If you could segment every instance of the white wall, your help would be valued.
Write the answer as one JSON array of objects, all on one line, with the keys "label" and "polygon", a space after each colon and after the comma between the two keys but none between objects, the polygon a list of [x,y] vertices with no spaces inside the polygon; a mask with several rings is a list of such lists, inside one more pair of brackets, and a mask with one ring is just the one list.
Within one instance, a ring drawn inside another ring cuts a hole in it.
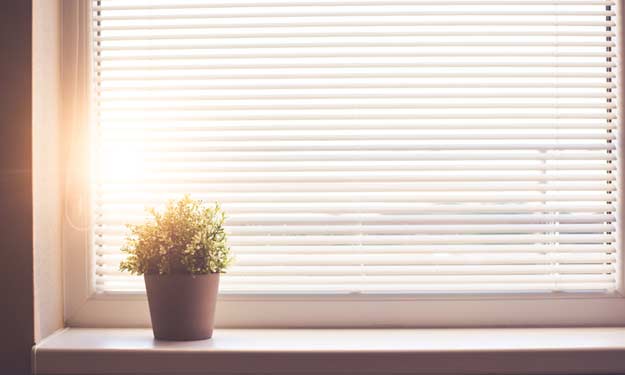
[{"label": "white wall", "polygon": [[35,340],[37,342],[63,326],[63,289],[62,266],[62,216],[60,150],[60,61],[61,25],[60,0],[33,0],[33,158],[34,254]]}]

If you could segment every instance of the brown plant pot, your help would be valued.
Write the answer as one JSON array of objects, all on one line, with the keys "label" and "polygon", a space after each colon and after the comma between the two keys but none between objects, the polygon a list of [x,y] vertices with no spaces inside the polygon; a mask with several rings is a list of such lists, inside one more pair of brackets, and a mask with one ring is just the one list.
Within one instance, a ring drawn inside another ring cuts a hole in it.
[{"label": "brown plant pot", "polygon": [[219,273],[203,275],[144,275],[153,331],[155,339],[180,341],[209,339],[212,335],[214,324],[215,309],[219,282]]}]

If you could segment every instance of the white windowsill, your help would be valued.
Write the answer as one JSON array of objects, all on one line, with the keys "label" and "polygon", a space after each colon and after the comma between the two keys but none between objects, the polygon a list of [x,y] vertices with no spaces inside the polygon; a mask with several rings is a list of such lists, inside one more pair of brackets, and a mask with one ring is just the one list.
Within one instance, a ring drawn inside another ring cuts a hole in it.
[{"label": "white windowsill", "polygon": [[47,338],[33,349],[33,365],[36,374],[255,374],[263,373],[280,374],[346,374],[350,373],[369,374],[552,374],[610,374],[625,373],[625,328],[418,329],[218,329],[211,340],[188,342],[159,342],[154,340],[150,329],[102,329],[68,328]]}]

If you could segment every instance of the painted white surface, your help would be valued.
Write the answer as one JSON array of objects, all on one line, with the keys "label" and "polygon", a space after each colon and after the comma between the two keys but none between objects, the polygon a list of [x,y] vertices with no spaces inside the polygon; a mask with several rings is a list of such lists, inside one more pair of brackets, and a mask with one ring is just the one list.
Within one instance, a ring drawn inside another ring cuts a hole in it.
[{"label": "painted white surface", "polygon": [[61,239],[61,218],[62,214],[61,191],[60,144],[61,140],[60,117],[60,29],[61,21],[59,0],[33,0],[33,156],[34,248],[35,316],[35,341],[40,340],[63,326],[62,248]]},{"label": "painted white surface", "polygon": [[143,374],[232,373],[386,373],[468,374],[491,373],[505,374],[594,373],[625,373],[625,328],[499,329],[349,329],[323,329],[255,330],[233,329],[216,330],[212,339],[192,342],[155,342],[150,329],[80,329],[72,328],[57,333],[36,346],[34,359],[36,374],[84,374],[97,373],[116,374],[139,373]]}]

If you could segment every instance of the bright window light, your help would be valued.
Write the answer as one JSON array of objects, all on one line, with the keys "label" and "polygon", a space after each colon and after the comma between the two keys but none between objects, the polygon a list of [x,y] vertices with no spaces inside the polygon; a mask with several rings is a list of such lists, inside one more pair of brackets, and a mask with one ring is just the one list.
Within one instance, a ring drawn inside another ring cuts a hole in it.
[{"label": "bright window light", "polygon": [[93,43],[95,115],[94,242],[96,291],[110,293],[143,291],[143,280],[118,271],[126,223],[137,223],[145,217],[144,209],[188,193],[207,202],[219,201],[229,215],[228,232],[237,263],[222,279],[222,293],[409,293],[610,292],[616,290],[618,250],[615,245],[617,155],[616,151],[615,26],[614,1],[596,0],[413,0],[137,1],[101,0],[93,2]]}]

